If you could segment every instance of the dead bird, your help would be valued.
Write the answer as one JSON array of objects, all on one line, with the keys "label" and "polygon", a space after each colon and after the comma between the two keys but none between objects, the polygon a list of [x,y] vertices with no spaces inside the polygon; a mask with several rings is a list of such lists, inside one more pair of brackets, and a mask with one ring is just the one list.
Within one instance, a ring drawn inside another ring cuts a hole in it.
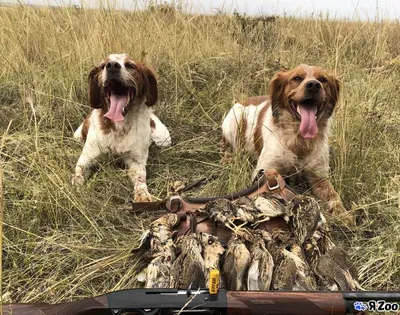
[{"label": "dead bird", "polygon": [[312,236],[317,227],[318,223],[320,220],[320,213],[321,213],[319,204],[315,198],[307,196],[299,195],[291,200],[287,205],[287,212],[291,215],[290,220],[290,224],[299,244],[302,244],[308,239]]},{"label": "dead bird", "polygon": [[305,255],[307,260],[311,266],[315,265],[317,258],[322,255],[325,254],[329,246],[328,243],[328,236],[330,235],[330,231],[325,218],[321,212],[320,219],[314,232],[310,238],[306,240],[303,244],[304,252],[305,250]]},{"label": "dead bird", "polygon": [[236,218],[234,212],[234,208],[232,204],[229,200],[225,199],[217,199],[209,202],[205,205],[204,209],[199,209],[198,212],[205,214],[211,219],[216,222],[220,225],[226,227],[230,229],[235,233],[247,223],[245,223],[239,226],[235,226],[234,222]]},{"label": "dead bird", "polygon": [[315,280],[313,282],[312,275],[313,277],[312,271],[309,267],[300,247],[296,242],[296,238],[292,232],[287,230],[275,229],[270,236],[272,240],[267,242],[267,248],[271,254],[274,260],[275,268],[273,275],[272,285],[272,289],[277,290],[312,290],[316,287]]},{"label": "dead bird", "polygon": [[282,257],[282,250],[286,248],[288,249],[292,247],[292,246],[295,242],[295,238],[291,231],[279,229],[273,229],[272,233],[270,234],[271,238],[271,241],[266,242],[266,245],[268,250],[271,254],[276,265],[279,262]]},{"label": "dead bird", "polygon": [[264,192],[260,194],[254,198],[254,205],[258,211],[257,218],[254,223],[258,224],[269,220],[274,217],[278,217],[282,216],[286,222],[290,221],[284,204],[278,199],[272,195]]},{"label": "dead bird", "polygon": [[248,269],[251,260],[250,253],[245,244],[245,240],[241,236],[237,235],[233,235],[227,244],[227,248],[223,257],[223,263],[222,267],[226,285],[226,290],[236,291],[245,290],[244,276]]},{"label": "dead bird", "polygon": [[357,280],[357,274],[354,267],[345,251],[333,243],[329,227],[324,216],[320,212],[316,228],[311,237],[305,239],[303,246],[306,259],[318,278],[318,282],[319,290],[329,290],[333,291],[340,290],[349,290],[362,289]]},{"label": "dead bird", "polygon": [[236,220],[239,220],[243,222],[248,222],[252,223],[256,220],[257,216],[257,210],[251,198],[250,198],[246,196],[243,196],[231,202],[231,205],[233,209],[233,213]]},{"label": "dead bird", "polygon": [[196,233],[193,233],[179,237],[177,241],[177,245],[180,249],[180,253],[178,257],[172,265],[170,287],[173,288],[187,288],[191,287],[196,289],[205,286],[205,279],[204,275],[205,271],[205,263],[201,254],[202,250],[202,247]]},{"label": "dead bird", "polygon": [[329,231],[325,229],[325,225],[321,224],[310,239],[305,242],[304,247],[305,254],[310,266],[314,270],[318,277],[320,290],[329,290],[333,291],[340,290],[349,290],[362,289],[358,281],[356,271],[348,256],[344,250],[334,244],[331,238]]},{"label": "dead bird", "polygon": [[174,213],[169,213],[154,221],[150,226],[150,230],[153,236],[154,237],[158,238],[161,244],[165,244],[167,240],[171,238],[171,234],[173,227],[179,224],[180,223],[180,219],[178,215]]},{"label": "dead bird", "polygon": [[140,239],[138,247],[132,250],[132,253],[137,253],[140,251],[145,251],[144,256],[145,258],[150,259],[154,258],[163,251],[163,247],[167,244],[172,237],[174,227],[179,224],[180,220],[179,216],[174,213],[170,213],[163,216],[152,222],[148,230],[143,233]]},{"label": "dead bird", "polygon": [[259,230],[255,230],[253,234],[252,244],[250,246],[250,250],[251,260],[248,272],[247,281],[247,289],[253,291],[265,291],[269,290],[271,284],[274,266],[273,256],[269,253],[265,245],[265,240],[270,241],[271,239],[267,231],[268,235]]},{"label": "dead bird", "polygon": [[150,262],[148,266],[138,277],[138,281],[145,282],[145,288],[169,288],[170,284],[170,275],[173,263],[176,257],[172,240],[169,240],[165,246],[163,251]]},{"label": "dead bird", "polygon": [[361,288],[357,281],[358,281],[358,276],[356,271],[355,266],[350,260],[348,256],[345,251],[341,248],[333,244],[331,248],[328,250],[328,254],[335,262],[345,273],[346,278],[348,283],[349,283],[349,288],[352,290],[357,288],[357,290]]},{"label": "dead bird", "polygon": [[201,213],[204,213],[211,219],[223,226],[227,225],[229,221],[233,219],[234,215],[233,213],[233,209],[229,200],[220,198],[222,199],[218,199],[210,201],[205,205],[204,209],[201,209],[197,210]]},{"label": "dead bird", "polygon": [[[358,282],[358,276],[356,271],[355,266],[351,261],[346,252],[341,248],[334,244],[329,233],[325,233],[326,242],[325,240],[326,247],[325,251],[328,256],[332,259],[336,266],[335,267],[336,273],[340,273],[343,274],[346,280],[347,290],[354,290],[358,289],[363,290]],[[340,287],[344,287],[341,284]]]},{"label": "dead bird", "polygon": [[225,250],[219,241],[218,237],[205,233],[201,232],[199,236],[200,242],[203,248],[202,255],[204,260],[205,274],[205,281],[207,288],[208,286],[210,272],[213,268],[219,270],[219,265],[220,259]]},{"label": "dead bird", "polygon": [[315,274],[310,267],[306,259],[302,249],[298,244],[292,246],[291,250],[283,253],[291,257],[295,263],[297,268],[295,284],[294,290],[299,291],[313,291],[317,290],[317,285],[316,281]]},{"label": "dead bird", "polygon": [[355,266],[351,261],[349,257],[345,251],[334,243],[332,239],[331,232],[324,216],[321,213],[321,219],[315,232],[312,237],[316,237],[319,241],[317,241],[317,246],[319,246],[319,252],[328,254],[335,262],[345,273],[346,278],[348,281],[350,289],[355,288],[362,289],[358,283],[358,277],[357,272]]},{"label": "dead bird", "polygon": [[282,255],[281,257],[276,265],[273,275],[272,284],[271,286],[273,290],[286,290],[290,291],[293,290],[296,284],[297,267],[295,262],[290,256],[286,255],[285,256],[282,251]]},{"label": "dead bird", "polygon": [[316,290],[317,286],[315,276],[312,269],[308,265],[306,258],[301,247],[298,245],[294,236],[290,231],[275,230],[272,235],[272,241],[268,242],[267,246],[271,253],[274,259],[275,267],[272,284],[272,288],[276,290],[294,290],[299,291]]},{"label": "dead bird", "polygon": [[349,290],[349,286],[345,276],[342,271],[328,255],[319,256],[315,267],[315,271],[319,278],[320,288],[323,290],[337,291],[340,290],[347,291]]}]

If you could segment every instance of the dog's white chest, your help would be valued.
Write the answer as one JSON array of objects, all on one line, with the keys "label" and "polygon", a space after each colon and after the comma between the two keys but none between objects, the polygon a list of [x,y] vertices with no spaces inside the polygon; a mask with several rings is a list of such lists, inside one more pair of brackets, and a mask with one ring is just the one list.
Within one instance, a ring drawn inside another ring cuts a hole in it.
[{"label": "dog's white chest", "polygon": [[150,146],[150,139],[151,133],[150,126],[144,125],[138,123],[133,125],[128,128],[121,128],[121,131],[118,130],[109,134],[108,145],[109,148],[116,153],[123,153],[129,151],[137,151],[134,149],[144,148]]},{"label": "dog's white chest", "polygon": [[105,133],[103,129],[102,131],[100,120],[101,119],[100,115],[93,115],[91,123],[93,127],[89,131],[88,138],[92,138],[90,142],[100,147],[101,151],[116,154],[123,154],[146,155],[151,142],[150,113],[146,112],[143,113],[133,112],[125,118],[125,122],[114,123],[114,128]]}]

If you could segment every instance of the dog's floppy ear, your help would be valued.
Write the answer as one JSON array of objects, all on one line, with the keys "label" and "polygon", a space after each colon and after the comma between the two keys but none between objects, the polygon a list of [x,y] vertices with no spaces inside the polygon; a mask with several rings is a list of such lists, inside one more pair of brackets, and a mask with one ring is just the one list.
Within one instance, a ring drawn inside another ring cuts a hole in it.
[{"label": "dog's floppy ear", "polygon": [[96,108],[100,108],[102,107],[101,100],[100,87],[99,89],[98,77],[100,70],[98,67],[94,67],[89,74],[88,80],[89,90],[89,100],[91,107]]},{"label": "dog's floppy ear", "polygon": [[274,75],[270,82],[269,87],[269,93],[271,101],[272,108],[274,109],[275,106],[282,100],[284,89],[286,82],[286,76],[287,70],[282,68],[279,72]]},{"label": "dog's floppy ear", "polygon": [[338,77],[333,73],[328,73],[328,80],[330,92],[329,95],[330,100],[329,100],[332,106],[335,106],[338,101],[341,87],[340,88],[341,83]]},{"label": "dog's floppy ear", "polygon": [[144,82],[144,95],[146,99],[146,102],[145,102],[147,106],[152,106],[157,102],[158,98],[158,84],[157,80],[156,75],[153,69],[145,65],[141,65],[141,69]]}]

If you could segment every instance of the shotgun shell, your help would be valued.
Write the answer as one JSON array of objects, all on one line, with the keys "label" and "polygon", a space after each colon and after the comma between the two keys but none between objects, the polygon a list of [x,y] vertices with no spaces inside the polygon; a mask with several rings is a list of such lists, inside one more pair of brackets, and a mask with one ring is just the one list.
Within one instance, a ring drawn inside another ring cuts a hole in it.
[{"label": "shotgun shell", "polygon": [[220,279],[220,275],[219,270],[215,269],[211,269],[213,270],[210,270],[209,284],[209,294],[218,294],[218,291]]}]

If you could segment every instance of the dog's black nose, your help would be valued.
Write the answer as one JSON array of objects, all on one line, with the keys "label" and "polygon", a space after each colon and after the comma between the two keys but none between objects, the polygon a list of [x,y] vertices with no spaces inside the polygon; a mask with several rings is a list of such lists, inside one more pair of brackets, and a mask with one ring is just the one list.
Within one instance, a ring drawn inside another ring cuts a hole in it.
[{"label": "dog's black nose", "polygon": [[121,65],[118,62],[114,61],[109,61],[108,63],[107,61],[106,67],[107,71],[111,72],[115,72],[120,70],[121,69]]},{"label": "dog's black nose", "polygon": [[321,89],[321,85],[319,81],[315,80],[311,80],[306,83],[306,90],[310,93],[316,93]]}]

